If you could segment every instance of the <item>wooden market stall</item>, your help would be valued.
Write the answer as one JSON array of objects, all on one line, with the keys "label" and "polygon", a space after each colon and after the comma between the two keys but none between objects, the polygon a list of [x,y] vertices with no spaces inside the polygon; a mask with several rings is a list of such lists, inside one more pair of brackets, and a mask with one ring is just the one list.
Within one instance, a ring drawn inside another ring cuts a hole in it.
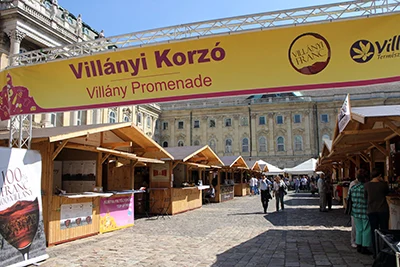
[{"label": "wooden market stall", "polygon": [[[247,182],[244,181],[244,177],[245,171],[249,169],[244,159],[240,156],[225,156],[220,158],[223,163],[223,167],[220,169],[221,177],[221,183],[220,188],[225,187],[227,188],[220,192],[224,191],[223,195],[221,196],[221,200],[224,199],[223,201],[231,199],[235,196],[245,196],[247,193],[247,186],[248,188]],[[233,180],[234,186],[233,195],[231,190],[232,184]],[[224,176],[221,174],[224,173]]]},{"label": "wooden market stall", "polygon": [[[349,176],[354,178],[357,169],[363,168],[371,172],[373,168],[378,168],[384,171],[385,180],[389,182],[391,193],[388,199],[390,206],[390,201],[396,199],[400,199],[400,192],[397,184],[398,180],[400,165],[400,105],[393,105],[360,107],[350,108],[350,100],[348,99],[347,107],[342,107],[342,111],[347,109],[347,113],[342,112],[339,116],[332,143],[331,149],[323,152],[318,162],[319,164],[318,169],[324,171],[334,173],[339,181],[347,180]],[[391,211],[396,211],[400,215],[400,206],[396,207],[392,206]],[[343,200],[347,195],[347,190],[343,187]],[[397,222],[392,222],[392,224],[397,224]]]},{"label": "wooden market stall", "polygon": [[[164,163],[161,158],[172,158],[168,153],[139,129],[129,123],[116,124],[88,125],[65,127],[33,129],[32,134],[32,149],[39,151],[42,157],[42,195],[44,228],[48,245],[52,245],[130,226],[134,224],[134,193],[143,193],[143,190],[134,190],[134,179],[133,175],[135,166],[150,166]],[[8,146],[8,136],[0,135],[1,145]]]},{"label": "wooden market stall", "polygon": [[166,163],[156,166],[163,169],[154,169],[152,174],[150,183],[151,197],[155,203],[160,203],[161,207],[156,205],[152,208],[153,213],[160,213],[163,215],[180,213],[199,208],[202,206],[203,198],[203,191],[209,189],[212,182],[214,170],[220,168],[223,164],[218,157],[209,146],[184,146],[182,147],[169,147],[165,148],[173,160],[169,159],[165,159]]}]

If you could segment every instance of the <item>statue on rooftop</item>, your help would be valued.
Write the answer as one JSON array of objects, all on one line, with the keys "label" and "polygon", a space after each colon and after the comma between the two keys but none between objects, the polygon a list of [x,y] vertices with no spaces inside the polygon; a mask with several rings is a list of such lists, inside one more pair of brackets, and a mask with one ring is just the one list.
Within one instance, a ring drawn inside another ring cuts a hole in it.
[{"label": "statue on rooftop", "polygon": [[82,19],[81,14],[79,14],[76,20],[76,33],[78,36],[78,38],[81,37],[82,33],[83,22]]},{"label": "statue on rooftop", "polygon": [[58,0],[52,0],[51,16],[51,19],[54,20],[58,12]]}]

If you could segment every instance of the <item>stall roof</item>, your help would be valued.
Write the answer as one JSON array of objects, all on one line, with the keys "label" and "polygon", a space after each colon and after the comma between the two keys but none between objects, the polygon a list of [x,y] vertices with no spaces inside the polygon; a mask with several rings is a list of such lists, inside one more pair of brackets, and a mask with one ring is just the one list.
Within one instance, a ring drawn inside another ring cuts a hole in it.
[{"label": "stall roof", "polygon": [[219,166],[223,166],[223,162],[221,160],[213,151],[208,145],[204,146],[193,146],[171,147],[166,147],[165,150],[171,155],[173,160],[176,160],[184,162],[189,162],[202,164],[210,166],[210,167],[214,165]]},{"label": "stall roof", "polygon": [[246,160],[246,163],[250,170],[261,172],[262,170],[258,162],[259,161]]},{"label": "stall roof", "polygon": [[285,168],[285,172],[292,174],[310,174],[310,175],[314,173],[316,169],[316,166],[317,160],[313,158],[310,159],[292,168]]},{"label": "stall roof", "polygon": [[274,175],[283,174],[284,171],[281,169],[269,163],[262,160],[259,160],[258,162],[261,168],[264,173],[264,174],[269,175]]},{"label": "stall roof", "polygon": [[[153,140],[142,132],[142,131],[130,122],[128,123],[105,124],[91,125],[85,125],[47,128],[36,128],[32,129],[32,143],[44,141],[55,142],[67,140],[71,140],[69,142],[85,145],[89,142],[91,147],[101,147],[114,149],[118,147],[131,148],[131,152],[141,157],[154,158],[158,159],[163,158],[174,159],[169,153]],[[0,140],[4,140],[9,139],[9,133],[5,133],[0,135]],[[109,133],[106,138],[102,137],[101,133],[105,133]],[[86,143],[85,139],[92,139]]]},{"label": "stall roof", "polygon": [[220,158],[223,163],[223,166],[228,167],[235,167],[249,169],[249,168],[242,156],[224,156]]},{"label": "stall roof", "polygon": [[354,119],[362,123],[365,123],[365,118],[372,117],[383,117],[400,116],[400,105],[386,105],[382,106],[376,106],[360,107],[352,108],[351,111],[352,119]]}]

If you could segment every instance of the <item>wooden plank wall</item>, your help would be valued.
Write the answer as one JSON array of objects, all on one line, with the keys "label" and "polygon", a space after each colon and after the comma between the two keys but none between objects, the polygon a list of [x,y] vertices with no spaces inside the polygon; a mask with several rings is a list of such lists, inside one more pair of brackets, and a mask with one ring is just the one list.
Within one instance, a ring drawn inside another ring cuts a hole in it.
[{"label": "wooden plank wall", "polygon": [[172,214],[175,214],[191,210],[202,207],[202,194],[201,190],[198,190],[197,187],[193,187],[195,188],[173,188],[172,191]]},{"label": "wooden plank wall", "polygon": [[[76,239],[82,237],[93,235],[99,233],[100,211],[99,213],[100,205],[100,197],[92,198],[88,198],[70,199],[65,197],[53,196],[52,199],[52,203],[50,211],[50,217],[48,239],[48,244],[52,245]],[[92,224],[66,229],[61,230],[60,226],[61,212],[61,205],[66,204],[74,204],[76,203],[92,203],[94,206],[92,210]]]}]

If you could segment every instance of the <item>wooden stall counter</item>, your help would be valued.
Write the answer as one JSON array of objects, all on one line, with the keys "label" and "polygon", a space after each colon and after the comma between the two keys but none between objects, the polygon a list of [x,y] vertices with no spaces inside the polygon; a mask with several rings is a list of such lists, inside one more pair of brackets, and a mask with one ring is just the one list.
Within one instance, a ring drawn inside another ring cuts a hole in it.
[{"label": "wooden stall counter", "polygon": [[202,190],[197,187],[185,187],[181,188],[172,188],[172,214],[176,214],[196,209],[202,207]]},{"label": "wooden stall counter", "polygon": [[234,197],[234,185],[220,185],[219,191],[220,197],[220,202],[229,201],[227,200],[232,200]]},{"label": "wooden stall counter", "polygon": [[53,195],[52,198],[52,205],[49,214],[50,219],[49,222],[48,245],[50,246],[74,240],[80,238],[91,236],[99,233],[99,223],[100,215],[99,208],[100,198],[97,196],[73,194],[70,194],[61,196]]},{"label": "wooden stall counter", "polygon": [[389,205],[389,229],[391,230],[395,230],[400,229],[400,196],[397,195],[391,196],[390,195],[386,197],[388,205]]},{"label": "wooden stall counter", "polygon": [[246,196],[247,192],[247,187],[249,186],[245,183],[235,183],[234,188],[234,196]]}]

